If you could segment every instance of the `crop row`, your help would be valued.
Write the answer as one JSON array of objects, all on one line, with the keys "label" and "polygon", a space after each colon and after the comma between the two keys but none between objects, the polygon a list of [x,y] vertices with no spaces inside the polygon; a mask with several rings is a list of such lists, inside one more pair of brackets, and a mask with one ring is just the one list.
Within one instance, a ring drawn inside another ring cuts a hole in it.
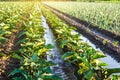
[{"label": "crop row", "polygon": [[[16,51],[11,51],[11,54],[7,55],[7,54],[0,53],[1,57],[0,56],[0,60],[4,58],[6,59],[10,59],[11,61],[11,58],[15,59],[21,63],[19,64],[13,64],[20,66],[16,68],[11,72],[12,71],[5,72],[7,73],[6,76],[11,79],[14,80],[61,80],[61,78],[56,75],[52,74],[50,67],[51,66],[56,65],[53,62],[49,61],[46,60],[46,52],[50,50],[52,47],[52,45],[48,44],[49,45],[45,45],[44,34],[44,29],[42,25],[42,20],[40,19],[41,17],[41,12],[40,14],[36,7],[36,4],[31,4],[32,5],[32,9],[27,13],[28,12],[26,11],[22,11],[28,14],[26,19],[27,20],[23,21],[23,25],[19,26],[19,28],[20,30],[18,34],[16,34],[16,37],[19,39],[15,45],[20,45],[19,49],[15,50]],[[4,70],[2,70],[3,73],[1,73],[1,66],[0,67],[0,78],[4,72]],[[29,7],[30,4],[26,4],[27,3],[23,4]],[[19,10],[16,12],[19,13]],[[16,19],[14,20],[18,20],[20,19]],[[14,67],[13,65],[11,68]],[[23,5],[22,3],[21,5]],[[20,8],[19,6],[18,8]]]},{"label": "crop row", "polygon": [[0,45],[5,42],[6,42],[6,41],[10,36],[12,33],[13,32],[15,32],[15,28],[19,26],[17,25],[23,20],[29,9],[32,5],[33,4],[26,3],[22,4],[24,3],[15,3],[17,4],[13,3],[7,2],[6,3],[2,2],[0,4]]},{"label": "crop row", "polygon": [[[83,20],[93,24],[94,26],[98,26],[100,29],[104,29],[112,32],[118,34],[120,34],[120,12],[119,14],[120,10],[120,6],[119,3],[89,3],[85,2],[87,3],[79,2],[46,2],[44,3],[54,8],[66,13],[75,17],[81,20]],[[89,28],[89,25],[88,26]]]},{"label": "crop row", "polygon": [[67,25],[66,23],[65,25],[65,22],[61,20],[49,10],[43,7],[42,6],[42,11],[45,16],[50,27],[53,31],[54,34],[56,38],[56,40],[60,48],[62,48],[64,53],[62,57],[65,60],[77,66],[78,67],[77,72],[81,77],[80,78],[80,79],[95,80],[99,80],[108,79],[109,75],[111,75],[112,71],[112,68],[111,70],[109,69],[104,68],[103,66],[107,66],[107,64],[99,60],[100,58],[104,58],[106,56],[101,52],[99,52],[95,50],[91,47],[85,42],[83,42],[80,38],[81,35],[75,32],[76,29],[72,27]]}]

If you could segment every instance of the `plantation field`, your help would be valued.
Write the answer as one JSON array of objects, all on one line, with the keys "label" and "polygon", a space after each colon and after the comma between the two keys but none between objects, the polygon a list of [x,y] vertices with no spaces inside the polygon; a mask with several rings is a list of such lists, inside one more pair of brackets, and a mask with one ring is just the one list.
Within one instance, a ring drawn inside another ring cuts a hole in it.
[{"label": "plantation field", "polygon": [[45,80],[52,80],[50,79],[62,80],[56,75],[52,74],[50,67],[51,66],[55,65],[53,62],[49,61],[46,60],[46,55],[45,53],[51,49],[52,45],[48,44],[49,45],[45,45],[44,34],[44,29],[42,26],[41,14],[38,10],[38,8],[37,3],[33,2],[0,2],[0,25],[0,80],[36,80],[40,79]]},{"label": "plantation field", "polygon": [[0,44],[6,41],[9,36],[10,36],[13,31],[14,33],[15,25],[16,27],[18,22],[19,24],[21,22],[23,18],[26,14],[27,13],[29,8],[31,8],[29,7],[33,5],[32,4],[26,3],[23,4],[23,3],[16,2],[16,4],[13,2],[7,3],[1,2],[0,5]]},{"label": "plantation field", "polygon": [[[59,18],[54,14],[47,8],[39,2],[31,2],[27,1],[29,2],[0,2],[0,80],[53,80],[64,80],[61,76],[54,73],[53,72],[51,67],[55,67],[56,68],[60,67],[64,71],[65,67],[61,67],[58,65],[66,65],[65,63],[68,63],[74,65],[76,71],[72,72],[80,76],[76,77],[83,80],[108,80],[110,79],[116,80],[120,77],[118,75],[114,75],[113,74],[111,78],[109,76],[113,73],[120,73],[120,68],[106,68],[104,67],[109,65],[99,59],[107,56],[102,52],[96,50],[92,47],[86,42],[84,42],[81,38],[82,35],[77,32],[74,32],[78,29],[65,23],[65,21],[64,21]],[[47,44],[47,40],[45,39],[45,35],[50,35],[45,31],[47,30],[43,24],[48,24],[51,31],[52,32],[56,42],[62,53],[61,56],[52,55],[48,52],[50,51],[54,52],[53,49],[57,47],[51,44]],[[87,8],[91,5],[89,4],[85,10],[89,11],[89,13],[84,12],[84,14],[81,12],[79,12],[83,20],[88,20],[89,22],[89,18],[97,25],[107,15],[108,17],[107,13],[104,17],[103,12],[99,13],[103,16],[98,16],[97,12],[91,18],[90,15],[92,15],[91,11]],[[77,15],[79,17],[78,13],[74,10],[75,6],[69,7],[69,11],[66,5],[60,1],[59,7],[55,5],[53,6],[60,9],[64,11],[64,10],[70,13],[70,9],[72,10],[71,14]],[[48,56],[54,59],[55,57],[53,56],[56,56],[58,60],[58,64],[54,62],[47,59]],[[109,30],[109,27],[104,27],[109,24],[105,24],[104,20],[102,25],[102,23],[99,24],[101,29],[102,28]],[[114,31],[117,31],[119,34],[119,24],[115,22],[115,27],[116,25],[117,29],[114,27],[110,28]],[[78,4],[82,4],[82,9],[84,9],[85,5],[86,3],[70,3],[68,2],[67,4],[73,4],[78,6],[79,8]],[[106,19],[106,21],[112,20],[113,16],[117,13],[118,8],[117,8],[115,13],[111,12],[114,15],[110,15],[109,19]],[[119,14],[115,16],[115,21],[119,21],[118,18],[120,18],[120,17],[118,17]],[[95,4],[91,3],[92,4],[94,9],[94,14],[96,10],[95,5]],[[63,64],[59,64],[61,63],[58,59],[62,59],[63,62],[66,62]],[[44,23],[43,18],[43,16],[46,20]],[[51,5],[54,3],[48,3],[47,4]],[[60,4],[65,5],[63,8]],[[96,15],[95,19],[96,20],[92,19]],[[98,22],[99,18],[101,18],[102,19]],[[69,73],[69,71],[65,72],[63,73]],[[98,7],[99,9],[100,7],[101,3]],[[117,7],[117,3],[114,7]],[[64,74],[62,73],[58,70],[59,73]],[[110,9],[114,10],[114,8]],[[87,15],[84,15],[86,13]]]},{"label": "plantation field", "polygon": [[110,31],[117,34],[120,34],[120,4],[118,3],[99,3],[95,2],[97,3],[81,2],[46,2],[44,3],[52,7],[68,14],[80,19],[81,20],[83,20],[93,24],[93,25],[97,26],[101,29],[109,30]]}]

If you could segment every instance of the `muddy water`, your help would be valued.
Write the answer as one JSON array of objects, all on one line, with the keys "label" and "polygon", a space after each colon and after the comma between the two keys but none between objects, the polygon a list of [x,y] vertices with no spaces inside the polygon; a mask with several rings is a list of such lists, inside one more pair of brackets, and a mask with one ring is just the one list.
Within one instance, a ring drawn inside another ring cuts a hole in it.
[{"label": "muddy water", "polygon": [[52,32],[46,22],[46,18],[45,20],[44,16],[42,16],[42,20],[43,22],[42,23],[45,29],[45,33],[44,37],[46,41],[46,44],[51,44],[55,47],[52,49],[50,50],[52,51],[47,52],[47,60],[48,60],[52,61],[58,65],[54,66],[51,66],[52,71],[53,69],[53,74],[54,72],[57,76],[58,75],[64,79],[62,80],[77,80],[76,77],[75,77],[73,72],[74,72],[72,69],[71,65],[62,60],[61,57],[62,51],[61,51],[59,47],[58,49],[57,43],[56,45],[55,39],[52,33]]},{"label": "muddy water", "polygon": [[[55,65],[57,66],[51,66],[51,68],[54,74],[58,75],[62,78],[64,79],[62,80],[77,80],[77,79],[74,75],[74,71],[71,66],[71,64],[69,64],[61,59],[61,56],[62,52],[58,46],[57,45],[55,41],[55,39],[52,32],[49,27],[47,23],[46,24],[46,20],[44,16],[41,17],[42,21],[42,24],[45,29],[45,33],[44,37],[46,41],[46,44],[51,44],[55,47],[54,48],[50,50],[50,51],[46,53],[47,55],[47,60],[52,61],[57,64]],[[41,11],[38,5],[37,4],[37,8],[41,14]]]}]

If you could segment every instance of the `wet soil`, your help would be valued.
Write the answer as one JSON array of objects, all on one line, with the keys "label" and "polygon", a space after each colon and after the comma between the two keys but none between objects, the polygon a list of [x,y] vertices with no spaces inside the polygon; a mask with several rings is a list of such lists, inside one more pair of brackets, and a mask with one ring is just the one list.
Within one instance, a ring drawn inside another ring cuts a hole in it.
[{"label": "wet soil", "polygon": [[[79,19],[79,22],[75,20],[73,19],[75,18],[72,18],[64,13],[61,12],[49,6],[45,5],[45,7],[49,9],[60,18],[66,22],[68,24],[77,28],[79,30],[77,30],[78,32],[84,34],[82,35],[86,37],[98,47],[105,53],[106,53],[111,56],[116,60],[119,62],[120,62],[120,46],[118,45],[114,45],[113,43],[114,39],[116,42],[116,39],[119,43],[120,38],[119,34],[117,37],[116,34],[109,32],[111,33],[108,33],[109,31],[104,32],[106,30],[103,30],[103,33],[102,32],[99,33],[99,32],[96,33],[96,31],[98,31],[100,31],[99,29],[95,31],[93,30],[89,29],[92,28],[92,29],[95,27],[91,25],[90,25],[91,27],[89,28],[86,26],[88,26],[87,23],[82,22],[81,23]],[[100,33],[101,33],[102,33],[101,35]],[[104,34],[105,32],[105,36]],[[107,35],[108,34],[110,35]]]},{"label": "wet soil", "polygon": [[0,80],[11,80],[8,75],[9,73],[10,72],[16,68],[18,68],[20,63],[19,60],[11,58],[3,57],[1,57],[0,60]]}]

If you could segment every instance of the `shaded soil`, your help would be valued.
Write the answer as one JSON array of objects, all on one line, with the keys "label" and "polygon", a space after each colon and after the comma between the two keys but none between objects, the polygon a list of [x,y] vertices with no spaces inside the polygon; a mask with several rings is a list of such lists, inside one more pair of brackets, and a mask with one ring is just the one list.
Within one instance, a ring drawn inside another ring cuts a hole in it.
[{"label": "shaded soil", "polygon": [[16,30],[16,32],[13,32],[11,35],[11,36],[4,45],[3,48],[2,53],[6,54],[4,56],[0,58],[0,70],[1,68],[0,75],[0,80],[10,80],[10,78],[8,76],[9,73],[16,68],[18,68],[20,64],[20,61],[17,59],[15,59],[8,56],[14,51],[16,51],[20,48],[20,44],[17,44],[18,41],[24,37],[18,38],[17,37],[18,32],[19,34],[19,30]]},{"label": "shaded soil", "polygon": [[0,60],[0,80],[10,80],[10,78],[8,76],[9,72],[10,72],[16,68],[18,68],[20,63],[19,60],[11,58],[3,57],[1,57]]},{"label": "shaded soil", "polygon": [[[101,50],[105,53],[109,54],[110,55],[119,62],[120,62],[120,46],[118,45],[114,45],[113,42],[115,40],[117,40],[119,42],[120,39],[118,35],[117,37],[115,33],[114,36],[112,36],[113,33],[110,34],[110,36],[107,36],[105,33],[105,36],[100,34],[100,35],[95,32],[95,31],[88,28],[84,22],[80,22],[76,21],[72,18],[66,15],[65,15],[61,12],[55,9],[45,5],[45,7],[49,9],[54,13],[60,18],[62,19],[68,24],[77,28],[79,33],[83,34],[83,36],[87,37],[90,41],[94,43],[97,47],[101,48]],[[104,32],[108,34],[110,33]],[[113,40],[112,38],[113,38],[115,39]],[[91,26],[92,28],[92,25]],[[117,38],[114,38],[115,37]]]}]

